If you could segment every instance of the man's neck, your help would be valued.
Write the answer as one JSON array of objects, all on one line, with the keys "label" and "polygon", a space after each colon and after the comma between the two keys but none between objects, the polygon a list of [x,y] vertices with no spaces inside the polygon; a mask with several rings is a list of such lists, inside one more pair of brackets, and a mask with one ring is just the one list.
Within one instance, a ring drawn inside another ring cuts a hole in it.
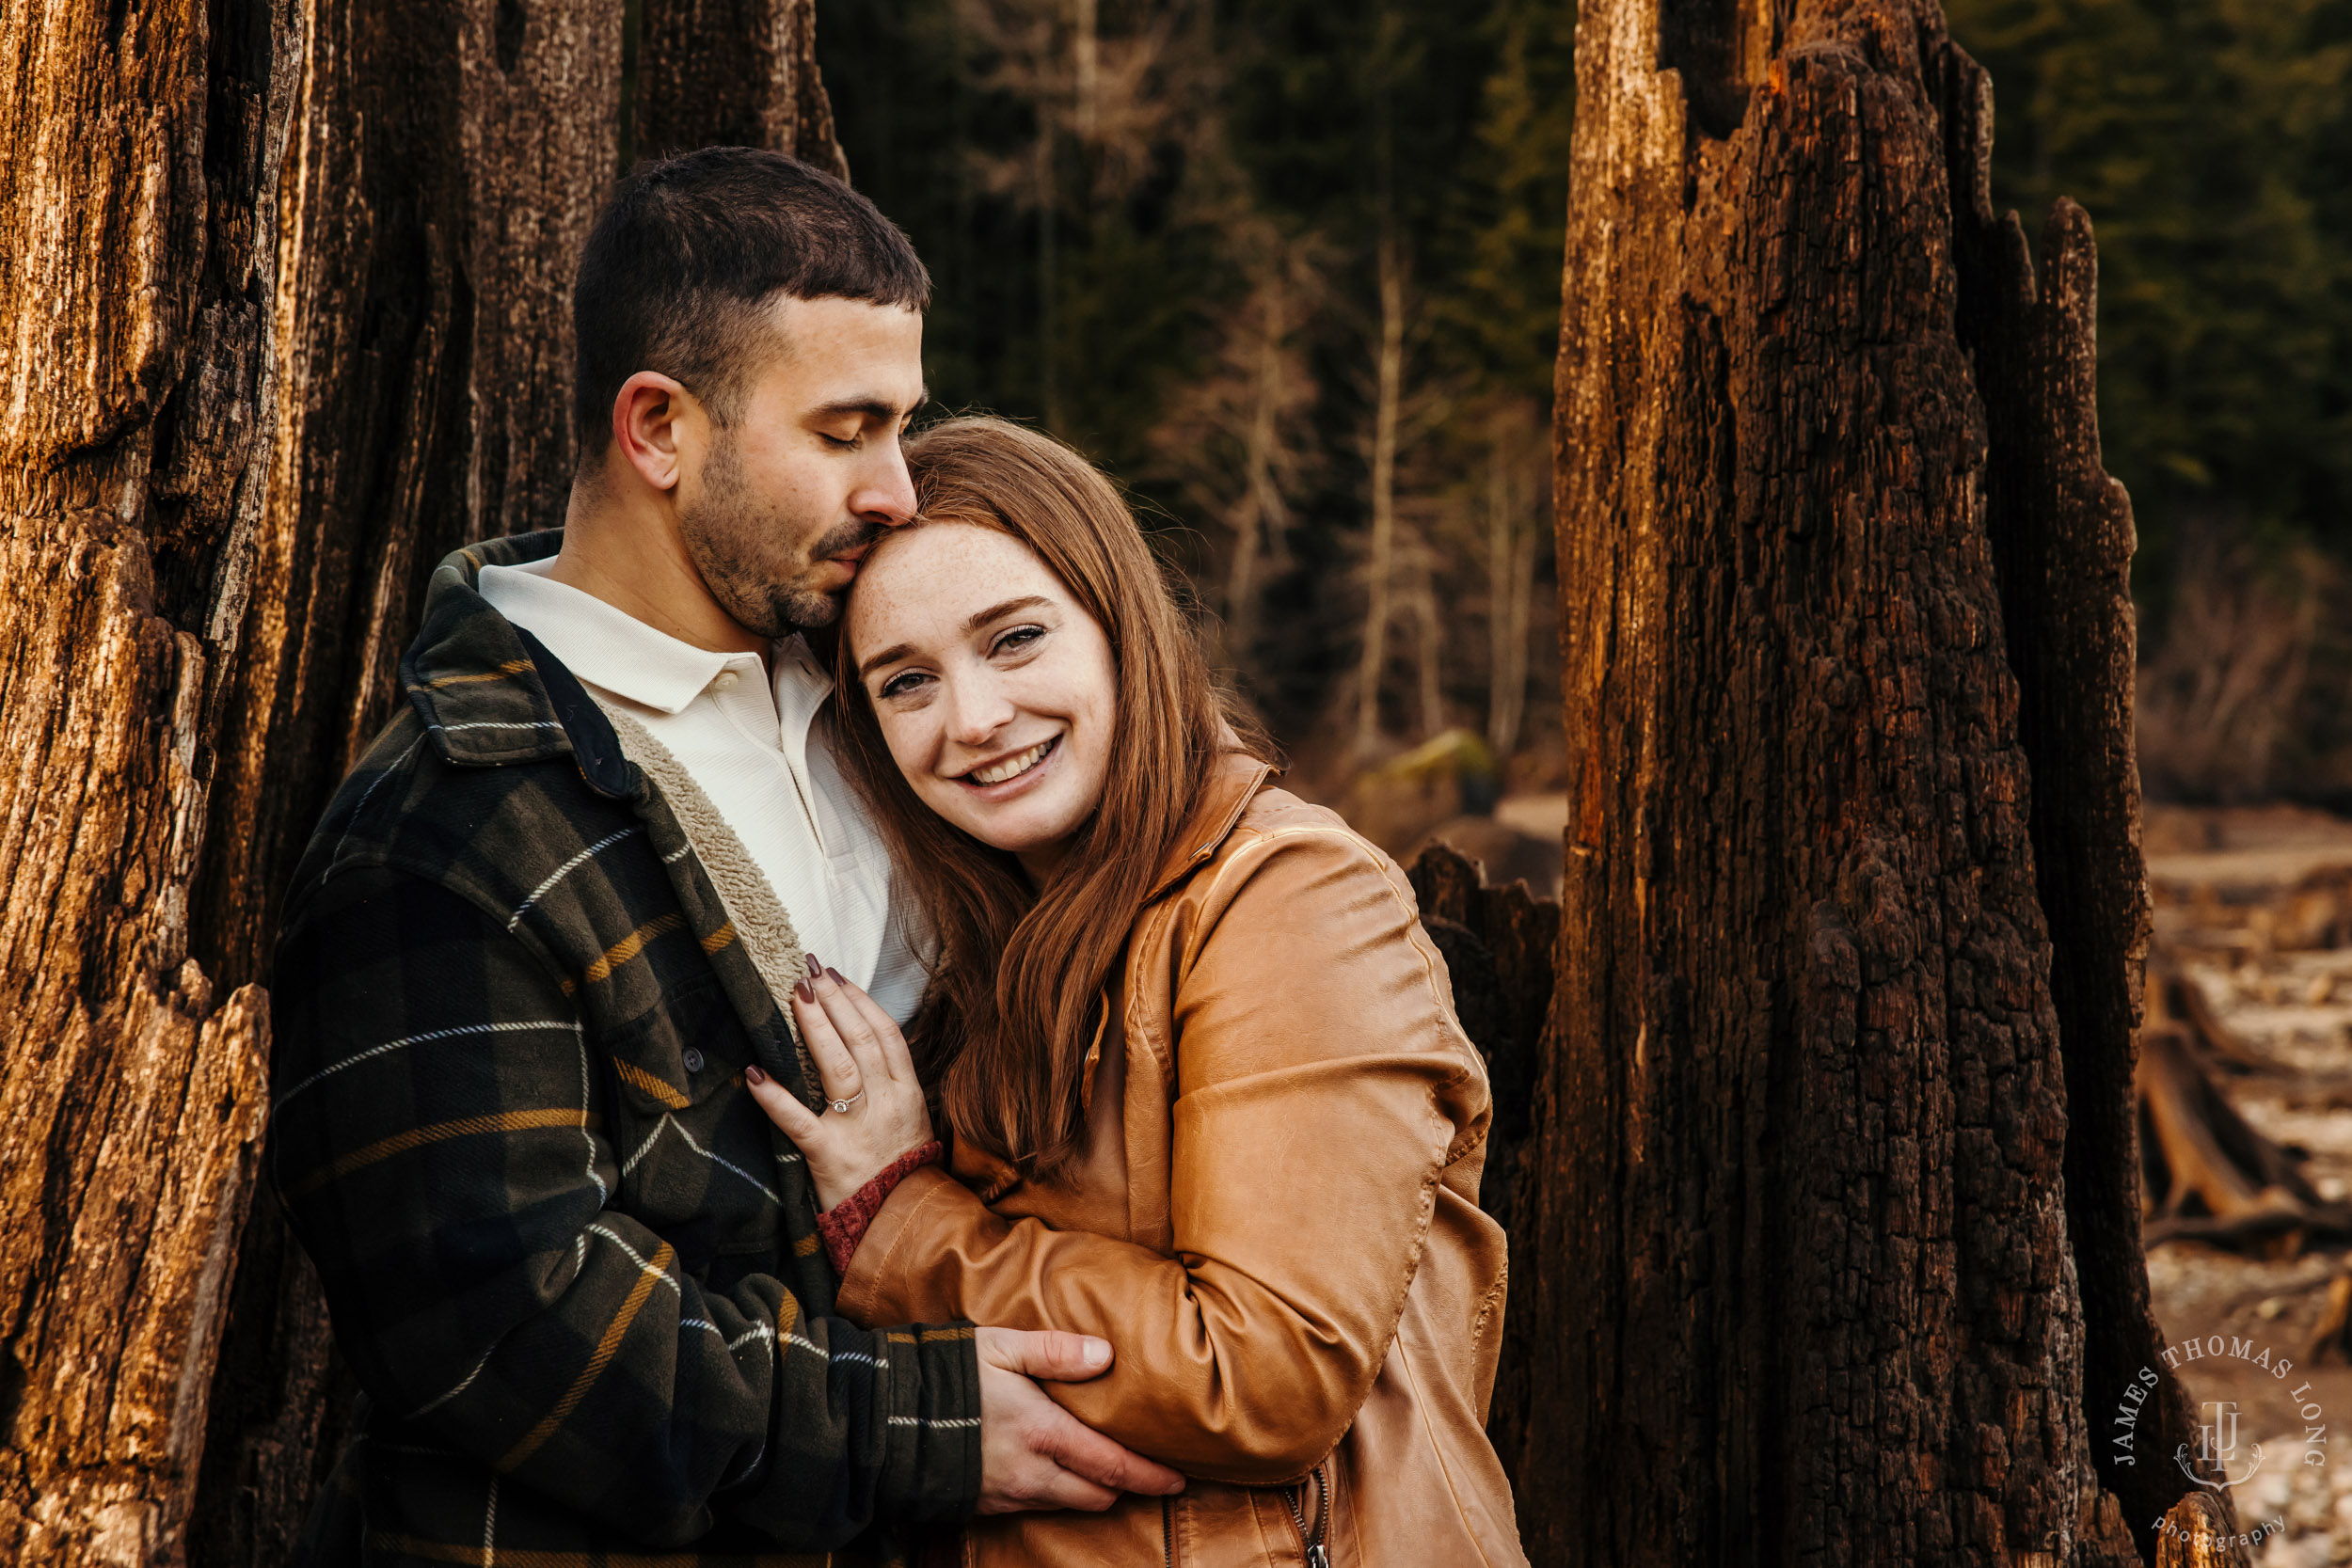
[{"label": "man's neck", "polygon": [[576,483],[567,512],[564,543],[548,574],[555,580],[596,597],[657,630],[693,645],[721,652],[754,652],[768,658],[770,640],[740,626],[711,595],[666,509],[634,497],[621,499]]}]

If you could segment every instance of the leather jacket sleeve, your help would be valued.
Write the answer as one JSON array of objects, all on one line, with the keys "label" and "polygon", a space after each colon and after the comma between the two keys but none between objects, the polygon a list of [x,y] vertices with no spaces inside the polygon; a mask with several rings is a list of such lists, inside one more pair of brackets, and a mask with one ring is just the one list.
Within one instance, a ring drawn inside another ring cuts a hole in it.
[{"label": "leather jacket sleeve", "polygon": [[[836,1304],[853,1322],[881,1323],[958,1316],[993,1326],[1091,1332],[1115,1344],[1114,1368],[1097,1381],[1045,1387],[1084,1422],[1135,1449],[1205,1479],[1261,1485],[1295,1479],[1334,1448],[1369,1393],[1389,1351],[1436,1204],[1474,1200],[1490,1103],[1484,1069],[1454,1020],[1446,968],[1418,921],[1409,886],[1393,863],[1345,829],[1311,824],[1272,832],[1238,832],[1216,860],[1143,914],[1130,960],[1170,966],[1164,988],[1129,986],[1128,1071],[1162,1070],[1173,1103],[1165,1247],[1002,1218],[941,1169],[914,1172],[883,1206],[852,1261]],[[1138,1193],[1160,1175],[1130,1171]],[[1172,1006],[1136,1003],[1156,990]]]}]

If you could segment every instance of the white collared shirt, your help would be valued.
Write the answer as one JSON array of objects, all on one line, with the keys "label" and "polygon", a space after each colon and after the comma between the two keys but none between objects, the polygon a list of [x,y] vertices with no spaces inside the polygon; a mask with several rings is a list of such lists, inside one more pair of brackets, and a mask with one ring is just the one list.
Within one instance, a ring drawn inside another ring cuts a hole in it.
[{"label": "white collared shirt", "polygon": [[593,595],[553,579],[553,558],[512,567],[484,566],[478,590],[495,610],[539,639],[595,695],[633,718],[672,753],[724,819],[767,878],[808,952],[866,990],[901,1024],[912,1016],[924,989],[923,937],[906,899],[895,896],[889,855],[855,788],[838,770],[820,712],[833,685],[799,634],[772,642],[767,666],[754,652],[721,653],[675,639]]}]

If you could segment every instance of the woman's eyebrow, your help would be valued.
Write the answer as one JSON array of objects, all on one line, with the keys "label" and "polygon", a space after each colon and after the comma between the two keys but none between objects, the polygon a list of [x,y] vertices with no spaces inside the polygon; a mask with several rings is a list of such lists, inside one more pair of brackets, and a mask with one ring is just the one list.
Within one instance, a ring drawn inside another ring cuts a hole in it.
[{"label": "woman's eyebrow", "polygon": [[977,612],[967,618],[962,629],[968,634],[999,618],[1025,610],[1048,605],[1050,601],[1043,596],[1031,594],[1009,599]]},{"label": "woman's eyebrow", "polygon": [[862,661],[858,667],[859,676],[864,677],[879,667],[913,656],[915,650],[911,644],[902,642],[882,651]]}]

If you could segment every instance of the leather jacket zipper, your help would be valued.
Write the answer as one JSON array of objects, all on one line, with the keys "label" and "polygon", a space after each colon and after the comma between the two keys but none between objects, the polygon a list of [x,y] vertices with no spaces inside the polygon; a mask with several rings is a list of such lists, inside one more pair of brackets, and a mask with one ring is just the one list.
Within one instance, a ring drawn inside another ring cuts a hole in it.
[{"label": "leather jacket zipper", "polygon": [[[1295,1487],[1284,1489],[1283,1496],[1301,1539],[1306,1568],[1330,1568],[1326,1538],[1330,1517],[1329,1481],[1319,1465]],[[1314,1482],[1317,1496],[1315,1520],[1312,1529],[1309,1528],[1303,1502],[1308,1479]]]},{"label": "leather jacket zipper", "polygon": [[1171,1497],[1163,1497],[1163,1541],[1165,1568],[1174,1568],[1173,1535],[1173,1524],[1172,1519],[1173,1502]]}]

